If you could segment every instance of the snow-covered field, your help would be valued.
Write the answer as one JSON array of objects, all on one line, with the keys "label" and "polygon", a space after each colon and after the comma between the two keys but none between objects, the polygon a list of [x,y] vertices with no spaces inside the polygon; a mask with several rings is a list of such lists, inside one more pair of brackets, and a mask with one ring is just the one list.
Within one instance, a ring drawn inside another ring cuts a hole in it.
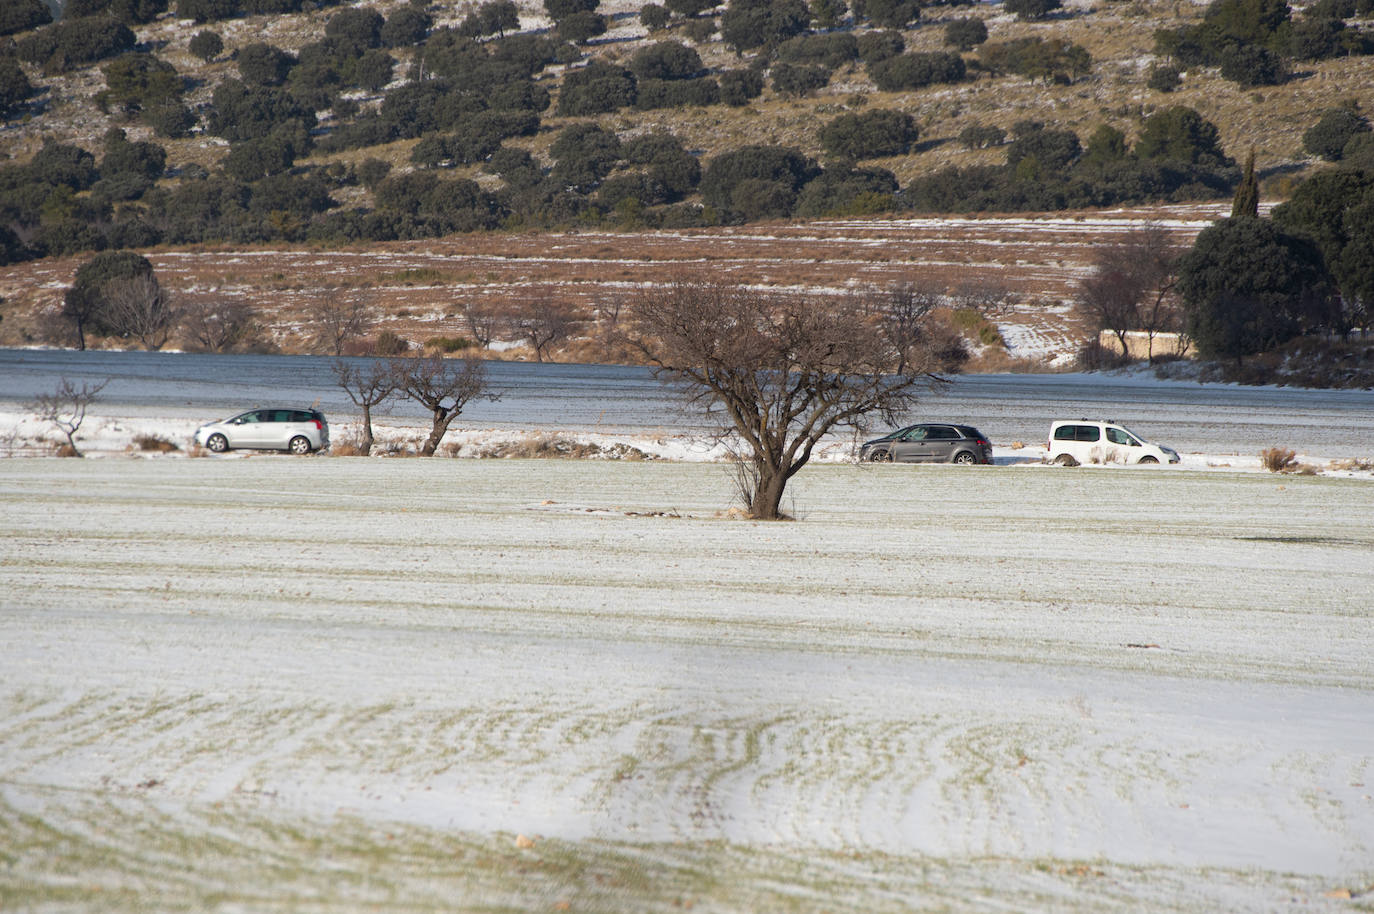
[{"label": "snow-covered field", "polygon": [[730,475],[723,465],[697,461],[253,459],[0,459],[0,907],[6,910],[466,911],[1367,910],[1374,890],[1374,487],[1364,480],[1212,471],[814,465],[793,482],[794,524],[729,520]]}]

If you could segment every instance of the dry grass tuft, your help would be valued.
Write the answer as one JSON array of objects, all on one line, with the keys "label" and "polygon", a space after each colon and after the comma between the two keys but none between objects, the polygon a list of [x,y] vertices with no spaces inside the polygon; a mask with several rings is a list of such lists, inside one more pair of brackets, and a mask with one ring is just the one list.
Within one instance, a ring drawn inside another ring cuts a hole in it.
[{"label": "dry grass tuft", "polygon": [[55,447],[54,455],[63,458],[76,458],[81,456],[78,450],[69,443],[63,443]]},{"label": "dry grass tuft", "polygon": [[598,459],[640,461],[654,459],[652,455],[630,445],[617,444],[606,447],[590,442],[581,442],[554,435],[529,435],[517,440],[491,443],[479,446],[474,455],[479,458],[518,459]]},{"label": "dry grass tuft", "polygon": [[1273,473],[1282,473],[1293,472],[1297,467],[1295,450],[1276,447],[1264,449],[1259,455],[1264,468]]},{"label": "dry grass tuft", "polygon": [[152,434],[141,434],[134,437],[133,444],[139,451],[146,452],[169,453],[180,451],[180,446],[160,436]]},{"label": "dry grass tuft", "polygon": [[1347,458],[1329,461],[1328,469],[1340,471],[1374,472],[1374,458]]}]

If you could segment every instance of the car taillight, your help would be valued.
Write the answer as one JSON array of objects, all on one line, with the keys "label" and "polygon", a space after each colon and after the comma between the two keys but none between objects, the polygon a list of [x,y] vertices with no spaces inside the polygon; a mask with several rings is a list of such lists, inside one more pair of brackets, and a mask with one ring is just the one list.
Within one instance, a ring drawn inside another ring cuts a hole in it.
[{"label": "car taillight", "polygon": [[319,419],[313,420],[315,427],[318,431],[322,431],[322,422]]},{"label": "car taillight", "polygon": [[977,438],[976,442],[979,446],[990,447],[990,442],[982,438]]}]

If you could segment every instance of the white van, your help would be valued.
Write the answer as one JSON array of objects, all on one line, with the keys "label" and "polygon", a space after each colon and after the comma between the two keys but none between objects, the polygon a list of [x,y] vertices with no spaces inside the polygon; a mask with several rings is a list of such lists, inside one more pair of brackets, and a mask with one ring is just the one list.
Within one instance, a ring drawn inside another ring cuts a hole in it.
[{"label": "white van", "polygon": [[1136,464],[1179,463],[1179,454],[1172,449],[1150,442],[1116,422],[1080,419],[1076,420],[1056,420],[1052,421],[1045,459],[1049,462],[1069,466],[1084,464]]}]

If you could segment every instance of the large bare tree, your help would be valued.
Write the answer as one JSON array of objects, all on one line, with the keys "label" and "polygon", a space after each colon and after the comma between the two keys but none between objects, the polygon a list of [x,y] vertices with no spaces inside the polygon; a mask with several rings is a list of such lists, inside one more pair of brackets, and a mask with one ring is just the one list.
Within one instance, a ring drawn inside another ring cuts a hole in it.
[{"label": "large bare tree", "polygon": [[434,454],[452,422],[469,402],[478,398],[497,400],[498,396],[488,391],[485,363],[477,358],[447,359],[437,356],[395,357],[388,362],[391,380],[397,392],[425,406],[431,414],[431,430],[421,450],[422,457]]},{"label": "large bare tree", "polygon": [[645,292],[633,305],[634,340],[661,378],[683,385],[692,402],[725,420],[723,430],[738,446],[741,494],[752,518],[782,518],[781,504],[786,485],[809,460],[818,442],[834,429],[846,426],[862,427],[875,417],[891,422],[912,407],[921,393],[940,381],[943,373],[956,370],[959,359],[947,352],[925,320],[910,323],[873,310],[871,294],[859,292],[846,297],[772,297],[742,286],[682,280]]},{"label": "large bare tree", "polygon": [[1181,328],[1181,314],[1174,291],[1177,280],[1179,263],[1184,250],[1176,245],[1166,229],[1157,225],[1144,225],[1128,233],[1121,241],[1099,247],[1092,260],[1092,272],[1079,283],[1079,306],[1100,329],[1110,331],[1117,337],[1123,354],[1128,354],[1127,333],[1135,329],[1147,333],[1149,362],[1154,362],[1153,343],[1158,333]]},{"label": "large bare tree", "polygon": [[397,388],[397,377],[388,363],[375,359],[349,361],[339,358],[334,361],[333,366],[337,384],[362,411],[362,436],[359,447],[362,456],[369,456],[374,443],[374,437],[371,418],[371,409],[394,395]]},{"label": "large bare tree", "polygon": [[161,286],[151,272],[124,278],[111,279],[104,287],[105,306],[103,318],[115,335],[137,340],[147,349],[156,351],[166,345],[176,331],[182,319],[182,312],[176,307],[171,294]]}]

